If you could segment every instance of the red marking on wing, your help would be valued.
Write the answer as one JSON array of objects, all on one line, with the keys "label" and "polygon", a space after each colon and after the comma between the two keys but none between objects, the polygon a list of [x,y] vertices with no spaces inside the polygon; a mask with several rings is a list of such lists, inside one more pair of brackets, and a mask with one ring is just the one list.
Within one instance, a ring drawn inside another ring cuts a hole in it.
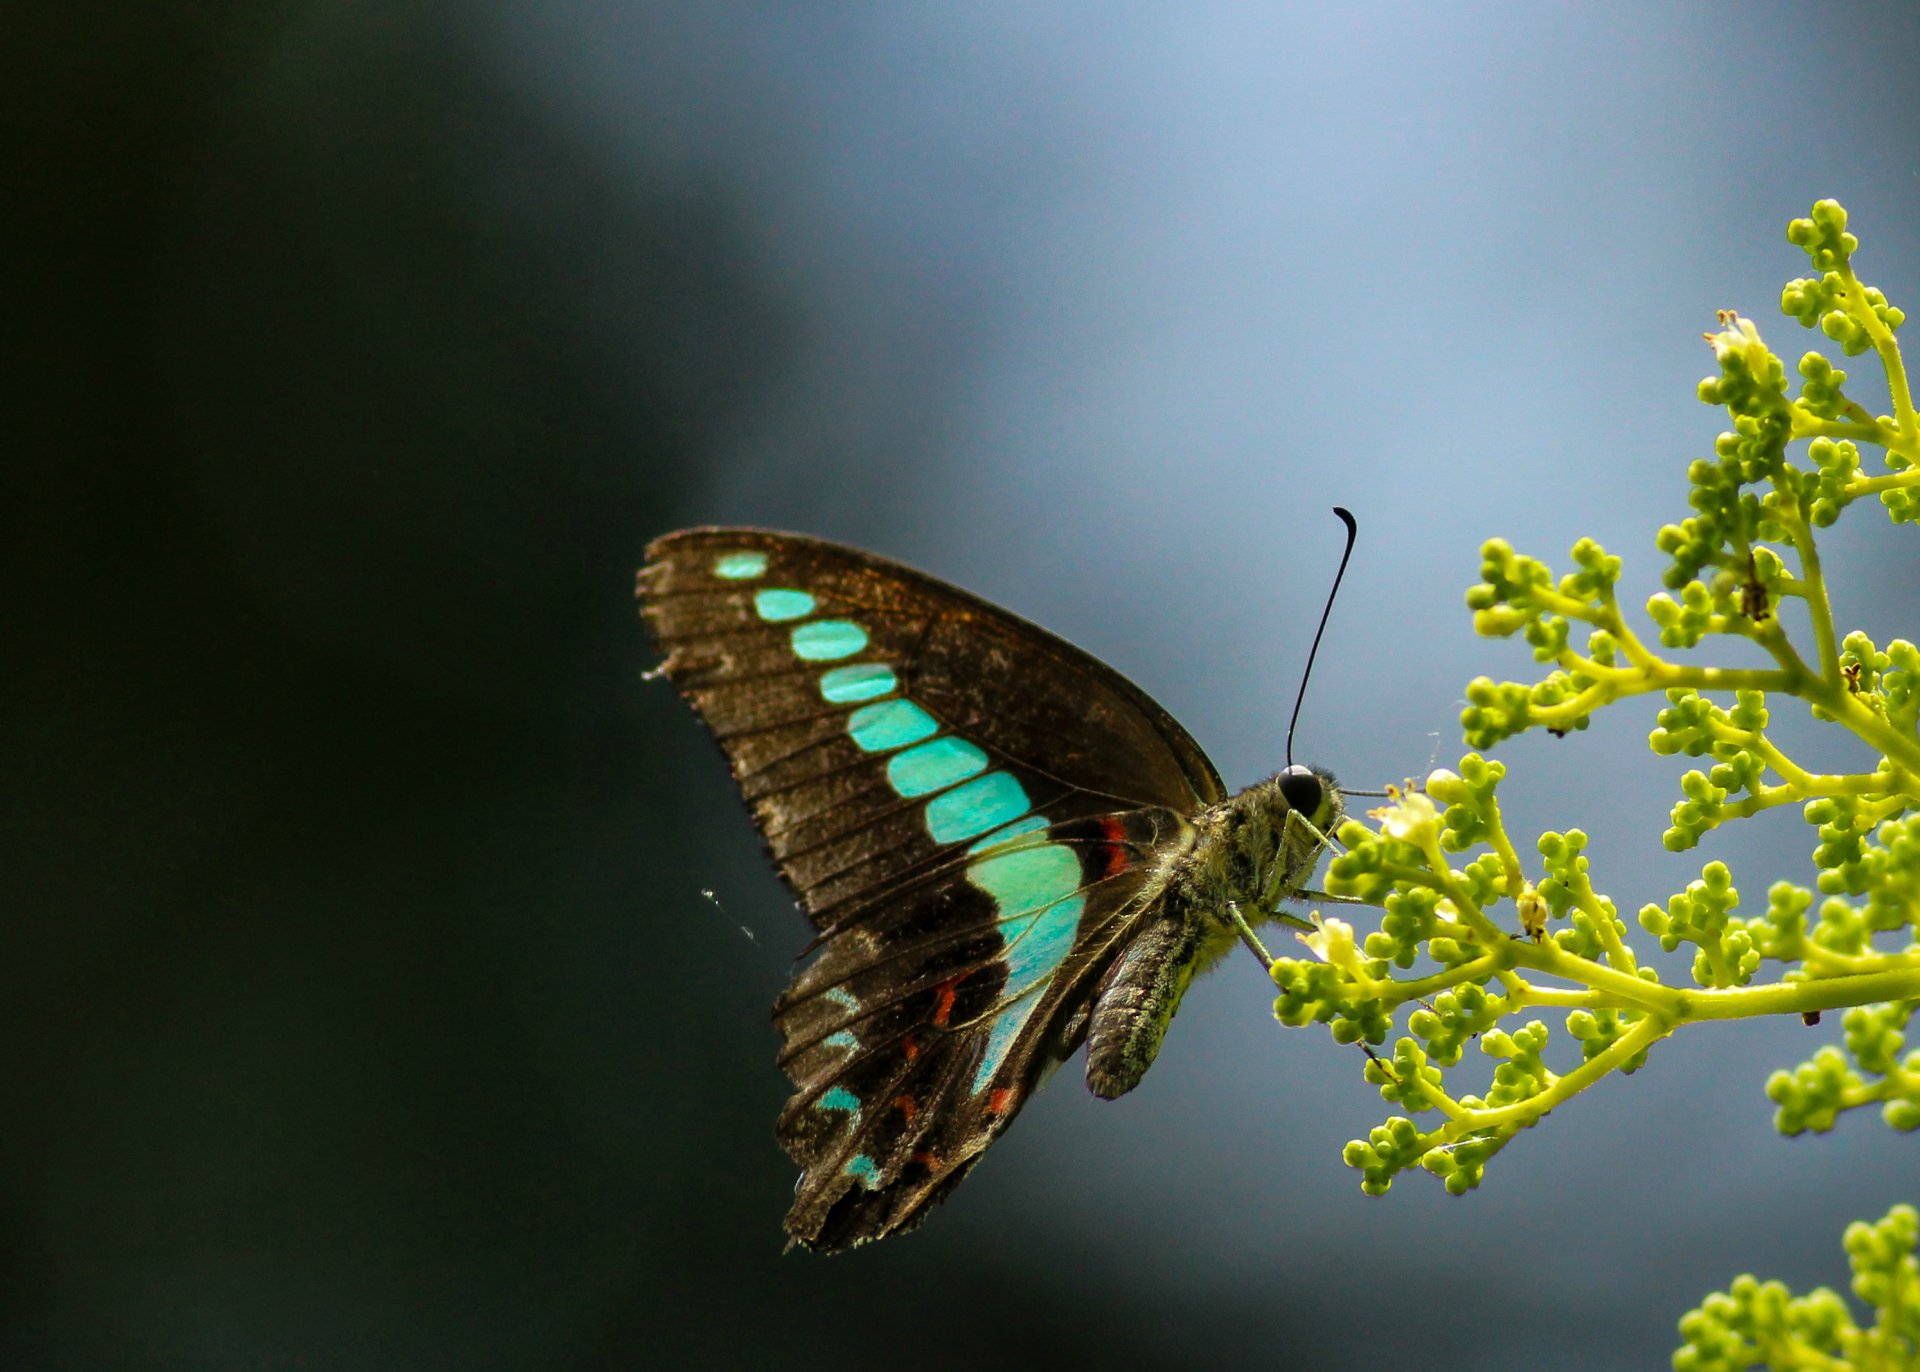
[{"label": "red marking on wing", "polygon": [[903,1037],[901,1042],[902,1050],[906,1058],[910,1062],[917,1058],[919,1051],[917,1043],[911,1036]]},{"label": "red marking on wing", "polygon": [[931,1173],[939,1171],[940,1165],[936,1154],[929,1151],[919,1151],[910,1155],[910,1161],[920,1164]]},{"label": "red marking on wing", "polygon": [[895,1099],[894,1105],[903,1115],[907,1123],[911,1124],[917,1112],[917,1105],[915,1099],[912,1095],[903,1094]]},{"label": "red marking on wing", "polygon": [[936,1007],[932,1022],[937,1026],[943,1028],[947,1026],[954,1006],[957,986],[973,974],[970,970],[943,981],[936,986]]},{"label": "red marking on wing", "polygon": [[1012,1088],[999,1088],[990,1092],[984,1112],[991,1114],[1004,1114],[1014,1093]]},{"label": "red marking on wing", "polygon": [[1102,877],[1114,877],[1127,869],[1131,859],[1125,827],[1117,817],[1107,816],[1099,818],[1098,823],[1105,840],[1105,866]]}]

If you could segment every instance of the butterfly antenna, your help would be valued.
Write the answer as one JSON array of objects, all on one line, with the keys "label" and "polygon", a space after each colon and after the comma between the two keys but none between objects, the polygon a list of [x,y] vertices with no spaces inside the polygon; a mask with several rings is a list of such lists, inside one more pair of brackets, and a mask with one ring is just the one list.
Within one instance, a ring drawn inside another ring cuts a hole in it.
[{"label": "butterfly antenna", "polygon": [[1286,762],[1289,767],[1293,766],[1292,741],[1306,687],[1331,610],[1357,537],[1357,526],[1354,516],[1345,508],[1335,506],[1333,511],[1347,528],[1346,544],[1323,610],[1322,616],[1309,652],[1286,737]]}]

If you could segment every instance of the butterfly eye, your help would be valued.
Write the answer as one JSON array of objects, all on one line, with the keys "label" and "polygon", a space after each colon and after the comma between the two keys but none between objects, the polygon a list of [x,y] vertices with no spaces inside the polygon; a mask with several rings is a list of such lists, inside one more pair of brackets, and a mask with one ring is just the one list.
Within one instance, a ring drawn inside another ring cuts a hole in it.
[{"label": "butterfly eye", "polygon": [[1309,768],[1297,764],[1283,769],[1278,778],[1281,793],[1293,810],[1309,819],[1316,815],[1325,796],[1321,778]]}]

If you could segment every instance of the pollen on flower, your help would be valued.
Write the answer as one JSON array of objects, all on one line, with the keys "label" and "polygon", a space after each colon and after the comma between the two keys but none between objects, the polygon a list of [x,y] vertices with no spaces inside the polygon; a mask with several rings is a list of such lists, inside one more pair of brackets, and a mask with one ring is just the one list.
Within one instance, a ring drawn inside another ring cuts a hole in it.
[{"label": "pollen on flower", "polygon": [[1732,355],[1744,354],[1749,370],[1758,371],[1764,367],[1768,352],[1753,321],[1732,311],[1722,310],[1718,315],[1722,328],[1720,332],[1702,335],[1714,351],[1716,361],[1724,364]]}]

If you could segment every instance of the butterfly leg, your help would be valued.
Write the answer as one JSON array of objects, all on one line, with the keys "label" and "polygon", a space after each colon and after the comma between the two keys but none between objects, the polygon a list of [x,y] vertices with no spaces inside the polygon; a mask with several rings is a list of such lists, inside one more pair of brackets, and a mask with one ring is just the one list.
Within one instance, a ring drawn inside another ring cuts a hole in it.
[{"label": "butterfly leg", "polygon": [[[1299,812],[1289,810],[1283,822],[1279,845],[1279,855],[1261,895],[1262,909],[1273,913],[1272,917],[1286,919],[1277,908],[1283,900],[1299,898],[1301,892],[1296,879],[1307,875],[1318,856],[1328,845],[1327,837]],[[1288,922],[1306,926],[1296,919]]]},{"label": "butterfly leg", "polygon": [[1301,901],[1347,905],[1371,905],[1375,903],[1358,897],[1336,894],[1309,888],[1300,888],[1294,892],[1290,898]]},{"label": "butterfly leg", "polygon": [[1230,920],[1242,941],[1252,952],[1260,962],[1262,967],[1270,971],[1274,960],[1243,915],[1237,902],[1228,902],[1227,907]]}]

